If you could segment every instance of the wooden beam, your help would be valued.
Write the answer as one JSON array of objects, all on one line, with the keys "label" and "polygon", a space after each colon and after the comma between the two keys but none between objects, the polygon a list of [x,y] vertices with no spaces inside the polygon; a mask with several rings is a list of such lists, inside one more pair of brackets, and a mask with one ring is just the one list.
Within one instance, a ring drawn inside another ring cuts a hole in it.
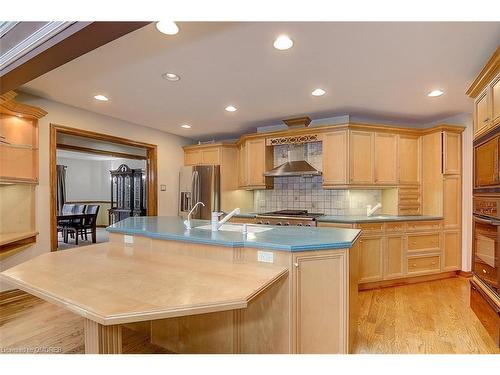
[{"label": "wooden beam", "polygon": [[[78,30],[66,38],[46,49],[42,52],[8,72],[0,77],[0,95],[10,91],[76,58],[142,27],[143,27],[151,22],[93,22],[88,25]],[[50,39],[46,43],[50,45]]]}]

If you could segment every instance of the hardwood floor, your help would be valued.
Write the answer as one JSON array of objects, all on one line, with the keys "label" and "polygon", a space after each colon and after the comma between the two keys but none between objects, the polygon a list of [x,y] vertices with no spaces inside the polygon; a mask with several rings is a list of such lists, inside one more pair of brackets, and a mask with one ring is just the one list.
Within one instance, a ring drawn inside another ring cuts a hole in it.
[{"label": "hardwood floor", "polygon": [[[82,318],[64,309],[51,304],[33,296],[29,296],[7,304],[0,304],[0,353],[25,353],[27,349],[29,354],[50,353],[73,353],[80,354],[84,353],[83,324]],[[123,353],[137,354],[146,353],[168,353],[166,350],[150,343],[146,335],[124,328],[123,333]]]},{"label": "hardwood floor", "polygon": [[[453,278],[417,284],[360,292],[360,318],[358,324],[358,334],[353,348],[354,353],[500,353],[475,315],[469,307],[469,290],[468,281],[463,278]],[[13,350],[28,348],[39,348],[59,353],[83,353],[83,319],[68,311],[31,296],[6,304],[0,304],[0,352],[8,352]],[[167,353],[163,349],[150,343],[147,336],[124,328],[123,335],[123,353]]]},{"label": "hardwood floor", "polygon": [[469,289],[468,280],[460,277],[396,287],[371,290],[360,292],[360,315],[358,323],[358,331],[353,350],[354,353],[410,353],[415,354],[434,353],[438,354],[500,353],[493,341],[469,306]]}]

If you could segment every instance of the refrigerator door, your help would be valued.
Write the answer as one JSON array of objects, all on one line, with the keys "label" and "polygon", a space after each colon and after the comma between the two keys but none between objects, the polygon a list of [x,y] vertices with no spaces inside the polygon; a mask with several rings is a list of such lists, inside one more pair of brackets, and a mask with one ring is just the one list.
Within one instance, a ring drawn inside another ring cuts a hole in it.
[{"label": "refrigerator door", "polygon": [[193,197],[192,192],[193,180],[193,167],[182,167],[179,174],[179,215],[186,218],[193,205]]},{"label": "refrigerator door", "polygon": [[192,218],[210,220],[212,211],[220,211],[220,166],[197,166],[193,168],[193,204],[200,201],[204,203],[204,207],[200,205],[193,214]]}]

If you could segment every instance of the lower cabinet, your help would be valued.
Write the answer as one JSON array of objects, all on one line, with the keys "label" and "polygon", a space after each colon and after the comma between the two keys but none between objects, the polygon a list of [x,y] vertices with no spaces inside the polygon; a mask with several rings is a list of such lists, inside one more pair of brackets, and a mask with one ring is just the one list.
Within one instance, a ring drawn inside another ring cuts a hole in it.
[{"label": "lower cabinet", "polygon": [[362,237],[360,240],[359,275],[359,282],[367,282],[382,280],[383,264],[383,247],[384,241],[382,236],[377,236],[373,237]]},{"label": "lower cabinet", "polygon": [[348,319],[346,304],[349,298],[349,277],[348,252],[340,251],[336,253],[311,255],[304,253],[293,256],[294,268],[293,272],[294,314],[294,321],[296,332],[294,343],[296,353],[347,353]]},{"label": "lower cabinet", "polygon": [[444,241],[443,258],[444,256],[443,265],[443,270],[446,271],[461,270],[461,232],[458,230],[454,230],[452,231],[444,231]]},{"label": "lower cabinet", "polygon": [[389,279],[400,278],[404,276],[404,239],[402,235],[390,235],[386,237],[386,245],[384,248],[384,255],[383,257],[384,261],[383,278],[384,280]]}]

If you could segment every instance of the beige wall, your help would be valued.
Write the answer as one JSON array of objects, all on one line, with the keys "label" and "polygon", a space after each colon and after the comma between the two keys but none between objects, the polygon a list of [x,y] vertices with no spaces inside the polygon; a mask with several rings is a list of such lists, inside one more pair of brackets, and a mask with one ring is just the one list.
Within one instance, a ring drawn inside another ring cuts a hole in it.
[{"label": "beige wall", "polygon": [[[158,189],[162,183],[167,186],[167,191],[158,191],[158,215],[177,215],[177,207],[178,172],[183,163],[183,145],[190,143],[188,139],[95,113],[37,97],[21,94],[15,99],[21,102],[40,107],[49,113],[39,121],[39,184],[36,188],[36,226],[40,233],[35,245],[0,262],[0,270],[6,269],[40,254],[50,251],[50,229],[49,198],[50,194],[49,179],[49,127],[51,123],[118,136],[157,145],[158,149]],[[0,290],[12,289],[6,285],[0,285]]]}]

